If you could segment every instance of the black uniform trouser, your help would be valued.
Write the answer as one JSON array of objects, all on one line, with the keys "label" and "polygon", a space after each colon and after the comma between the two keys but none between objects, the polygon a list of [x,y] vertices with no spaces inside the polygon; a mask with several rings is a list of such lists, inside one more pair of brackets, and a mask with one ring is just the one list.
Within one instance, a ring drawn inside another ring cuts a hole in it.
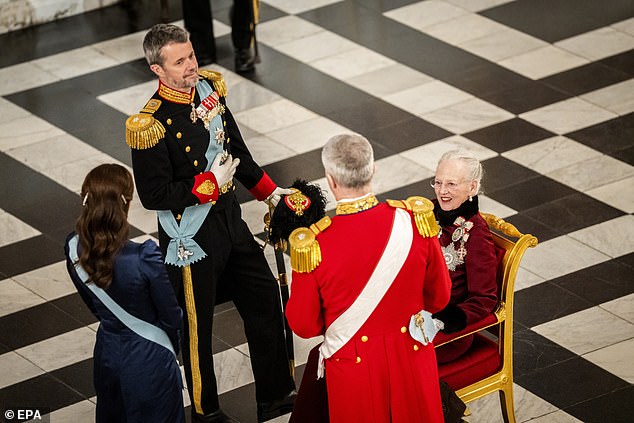
[{"label": "black uniform trouser", "polygon": [[[205,258],[191,265],[193,301],[187,300],[186,283],[182,277],[182,268],[168,265],[168,272],[175,285],[184,316],[184,332],[182,354],[192,409],[201,415],[216,411],[219,406],[212,350],[212,330],[214,307],[219,296],[232,300],[243,320],[256,387],[256,401],[263,402],[281,398],[296,387],[290,373],[288,357],[285,347],[284,327],[279,288],[261,249],[241,216],[241,209],[233,193],[222,195],[210,212],[202,228],[194,238],[207,254]],[[200,389],[198,393],[195,388],[197,383]]]},{"label": "black uniform trouser", "polygon": [[[185,28],[190,32],[191,38],[196,54],[215,57],[216,52],[212,18],[213,18],[210,0],[183,0],[182,5]],[[242,49],[246,49],[250,47],[254,32],[253,0],[234,0],[231,15],[232,41],[235,48]]]}]

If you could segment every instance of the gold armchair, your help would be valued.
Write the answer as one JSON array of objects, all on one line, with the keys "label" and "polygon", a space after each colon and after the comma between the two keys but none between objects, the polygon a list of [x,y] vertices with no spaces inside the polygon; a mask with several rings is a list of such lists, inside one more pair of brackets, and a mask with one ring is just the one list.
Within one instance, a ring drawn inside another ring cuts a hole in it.
[{"label": "gold armchair", "polygon": [[[436,347],[468,335],[475,334],[475,339],[472,346],[467,353],[456,360],[449,363],[439,365],[439,377],[447,382],[465,403],[475,400],[494,392],[499,392],[503,418],[506,423],[515,423],[515,417],[513,399],[513,320],[514,286],[520,262],[526,250],[537,245],[538,241],[535,236],[521,233],[511,224],[491,214],[481,213],[491,229],[495,246],[501,258],[498,271],[499,301],[494,312],[478,323],[470,325],[462,331],[449,335],[437,337]],[[491,332],[498,334],[496,340],[491,339]]]}]

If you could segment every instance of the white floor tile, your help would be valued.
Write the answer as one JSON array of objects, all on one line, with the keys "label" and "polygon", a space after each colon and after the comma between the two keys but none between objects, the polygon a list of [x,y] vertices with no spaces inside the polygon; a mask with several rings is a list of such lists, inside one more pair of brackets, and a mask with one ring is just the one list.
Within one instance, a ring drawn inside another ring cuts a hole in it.
[{"label": "white floor tile", "polygon": [[432,0],[421,2],[417,2],[410,5],[388,11],[384,15],[389,18],[418,30],[449,20],[468,13],[466,10],[448,3],[442,1]]},{"label": "white floor tile", "polygon": [[52,74],[37,66],[32,62],[25,62],[16,65],[0,68],[0,95],[4,96],[55,82],[60,80],[60,78]]},{"label": "white floor tile", "polygon": [[543,174],[589,159],[601,157],[601,153],[580,143],[563,136],[555,136],[514,149],[502,153],[503,157],[514,161],[528,168]]},{"label": "white floor tile", "polygon": [[625,320],[633,324],[634,324],[634,294],[630,294],[601,304],[600,307]]},{"label": "white floor tile", "polygon": [[508,120],[514,117],[512,113],[477,98],[472,99],[441,109],[426,113],[422,115],[423,119],[456,134],[463,134]]},{"label": "white floor tile", "polygon": [[414,114],[421,116],[432,111],[440,109],[472,99],[472,95],[465,92],[438,80],[433,81],[384,96],[384,100],[402,109]]},{"label": "white floor tile", "polygon": [[39,231],[10,214],[1,209],[0,210],[0,227],[4,229],[0,233],[0,247],[30,238],[42,234]]},{"label": "white floor tile", "polygon": [[497,6],[514,1],[512,0],[447,0],[447,2],[463,8],[472,12],[477,12]]},{"label": "white floor tile", "polygon": [[559,48],[549,45],[515,56],[510,57],[499,62],[499,64],[515,72],[532,79],[536,80],[589,63],[590,62],[586,59]]},{"label": "white floor tile", "polygon": [[347,79],[347,83],[365,92],[380,98],[388,95],[424,84],[428,82],[432,82],[433,78],[425,74],[401,64],[397,63],[374,71],[368,72],[352,78]]},{"label": "white floor tile", "polygon": [[11,279],[6,279],[1,281],[0,282],[0,316],[5,316],[10,314],[45,302],[46,300],[18,283]]},{"label": "white floor tile", "polygon": [[374,70],[383,69],[394,64],[393,60],[364,47],[358,46],[356,48],[311,62],[313,67],[337,79],[344,80],[355,77]]},{"label": "white floor tile", "polygon": [[634,48],[634,36],[628,34],[609,27],[605,27],[599,29],[566,39],[555,43],[555,46],[563,48],[577,55],[592,60],[599,60]]},{"label": "white floor tile", "polygon": [[321,148],[332,136],[344,133],[351,133],[352,131],[322,116],[304,121],[292,126],[286,127],[270,133],[269,137],[294,152],[294,154],[306,152]]},{"label": "white floor tile", "polygon": [[627,19],[611,25],[611,27],[615,29],[626,33],[630,35],[634,36],[634,16],[633,18]]},{"label": "white floor tile", "polygon": [[44,371],[24,358],[12,351],[4,354],[0,355],[0,371],[3,375],[0,381],[0,389],[23,381],[34,377],[44,373]]},{"label": "white floor tile", "polygon": [[22,117],[6,123],[0,124],[0,151],[5,153],[17,148],[36,143],[65,134],[63,131],[47,122],[33,115],[25,117]]},{"label": "white floor tile", "polygon": [[468,41],[493,34],[507,29],[508,27],[504,25],[480,15],[472,13],[468,13],[447,21],[424,28],[424,32],[433,37],[453,45],[459,45]]},{"label": "white floor tile", "polygon": [[291,41],[300,39],[307,36],[323,31],[323,28],[315,24],[309,22],[296,16],[291,15],[260,23],[257,27],[257,41],[274,46],[278,46]]},{"label": "white floor tile", "polygon": [[119,62],[90,46],[83,47],[35,60],[32,63],[41,69],[61,79],[68,79],[83,75],[117,65]]},{"label": "white floor tile", "polygon": [[431,176],[435,173],[438,161],[443,154],[450,150],[459,149],[467,150],[473,154],[481,161],[497,156],[496,152],[487,148],[464,137],[456,135],[426,144],[400,153],[400,155],[409,159],[428,169],[431,173],[423,178]]},{"label": "white floor tile", "polygon": [[16,353],[22,356],[44,370],[48,372],[67,366],[92,357],[95,340],[95,332],[85,326],[78,329],[17,349]]},{"label": "white floor tile", "polygon": [[634,216],[628,214],[617,218],[570,233],[569,236],[601,252],[614,258],[634,252]]},{"label": "white floor tile", "polygon": [[588,102],[576,97],[548,105],[519,115],[523,119],[557,134],[565,134],[580,129],[617,117],[615,113],[608,111]]},{"label": "white floor tile", "polygon": [[[268,164],[276,162],[294,156],[296,152],[282,143],[268,136],[261,135],[256,137],[250,137],[246,142],[252,155],[257,161],[260,166],[264,166]],[[285,139],[286,143],[287,143],[293,140]]]},{"label": "white floor tile", "polygon": [[278,9],[290,14],[297,14],[325,6],[342,1],[343,0],[266,0],[266,3]]},{"label": "white floor tile", "polygon": [[29,272],[14,276],[13,278],[16,282],[47,300],[53,300],[76,292],[76,289],[69,277],[67,271],[65,261],[61,261],[47,266],[41,267]]},{"label": "white floor tile", "polygon": [[584,193],[607,204],[628,213],[634,213],[634,177],[629,177],[587,191]]},{"label": "white floor tile", "polygon": [[507,29],[475,39],[466,41],[458,44],[460,47],[469,52],[489,60],[495,62],[511,57],[516,56],[547,45],[547,43],[539,39],[514,29]]},{"label": "white floor tile", "polygon": [[634,335],[634,325],[621,319],[598,307],[592,307],[542,324],[532,328],[533,331],[564,347],[577,354],[581,355],[598,350],[621,341],[631,339]]},{"label": "white floor tile", "polygon": [[358,48],[358,44],[352,42],[347,39],[329,31],[322,31],[287,43],[276,46],[276,49],[287,55],[305,63],[309,63],[323,58],[343,53]]},{"label": "white floor tile", "polygon": [[602,155],[597,157],[589,159],[546,173],[546,176],[565,184],[582,192],[599,187],[634,176],[634,167],[626,163],[606,155]]},{"label": "white floor tile", "polygon": [[634,366],[632,366],[632,351],[634,351],[634,338],[622,342],[614,344],[582,356],[587,360],[615,375],[625,380],[631,384],[634,383]]},{"label": "white floor tile", "polygon": [[282,99],[269,104],[257,107],[234,114],[235,119],[238,121],[239,128],[243,124],[263,134],[267,134],[276,130],[308,120],[317,117],[315,113],[286,99]]},{"label": "white floor tile", "polygon": [[596,90],[581,96],[581,98],[619,115],[625,115],[634,111],[634,79],[629,79],[629,80],[606,87],[602,89]]},{"label": "white floor tile", "polygon": [[609,256],[594,249],[568,236],[562,236],[539,243],[535,248],[531,248],[527,250],[522,261],[522,266],[531,272],[547,280],[553,279],[602,262],[609,260]]}]

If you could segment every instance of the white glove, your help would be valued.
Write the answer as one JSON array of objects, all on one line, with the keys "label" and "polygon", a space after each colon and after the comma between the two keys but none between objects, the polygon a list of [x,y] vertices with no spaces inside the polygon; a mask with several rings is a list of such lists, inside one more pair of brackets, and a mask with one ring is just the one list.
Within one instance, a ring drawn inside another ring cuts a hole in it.
[{"label": "white glove", "polygon": [[222,159],[223,154],[217,154],[211,166],[210,170],[214,175],[219,186],[218,189],[229,182],[233,177],[240,162],[240,158],[233,159],[231,155],[229,155],[224,163],[220,163]]},{"label": "white glove", "polygon": [[290,189],[278,187],[276,187],[273,191],[265,200],[273,205],[273,207],[277,206],[280,200],[282,195],[289,195],[293,193],[294,191]]}]

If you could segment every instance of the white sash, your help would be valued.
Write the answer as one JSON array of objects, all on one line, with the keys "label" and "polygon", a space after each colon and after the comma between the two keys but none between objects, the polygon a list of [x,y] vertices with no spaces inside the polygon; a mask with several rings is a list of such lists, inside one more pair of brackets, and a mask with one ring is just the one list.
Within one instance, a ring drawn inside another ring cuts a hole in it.
[{"label": "white sash", "polygon": [[374,311],[400,271],[409,254],[413,238],[413,232],[410,214],[402,209],[396,209],[394,221],[388,242],[380,259],[370,278],[354,303],[327,328],[323,342],[319,350],[320,352],[317,378],[320,379],[324,374],[324,360],[329,358],[348,342],[361,327]]}]

